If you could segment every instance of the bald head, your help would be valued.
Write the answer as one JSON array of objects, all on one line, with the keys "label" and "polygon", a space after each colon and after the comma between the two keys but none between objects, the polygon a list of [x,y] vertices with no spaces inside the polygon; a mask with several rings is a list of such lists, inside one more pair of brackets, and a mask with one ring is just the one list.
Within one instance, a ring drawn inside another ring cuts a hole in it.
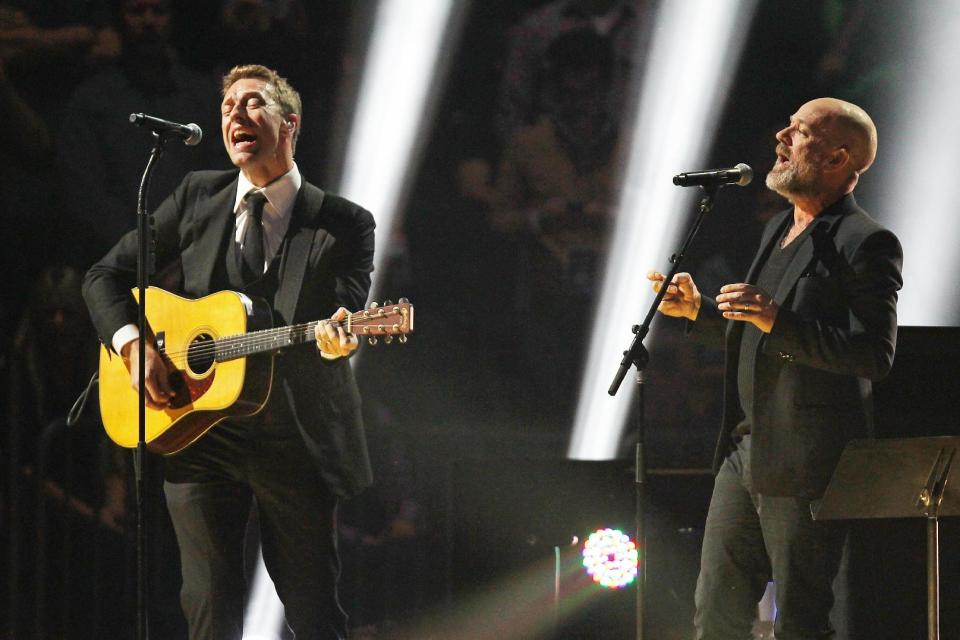
[{"label": "bald head", "polygon": [[834,98],[818,98],[805,104],[801,109],[808,110],[816,120],[815,127],[821,130],[823,136],[834,146],[846,148],[850,156],[851,170],[859,175],[865,172],[874,162],[877,150],[877,132],[875,124],[867,113],[857,105]]},{"label": "bald head", "polygon": [[777,159],[766,179],[767,186],[785,197],[797,206],[811,210],[821,208],[855,189],[860,177],[873,163],[877,148],[877,133],[874,123],[864,110],[854,104],[833,98],[819,98],[804,104],[790,117],[790,124],[777,133]]}]

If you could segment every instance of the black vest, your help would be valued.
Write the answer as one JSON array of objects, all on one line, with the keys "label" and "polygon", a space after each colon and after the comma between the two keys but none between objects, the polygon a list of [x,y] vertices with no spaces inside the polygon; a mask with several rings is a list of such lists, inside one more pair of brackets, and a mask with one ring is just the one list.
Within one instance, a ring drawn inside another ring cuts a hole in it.
[{"label": "black vest", "polygon": [[[278,326],[284,324],[275,308],[275,299],[287,255],[288,239],[284,238],[277,254],[271,261],[262,277],[252,282],[244,284],[239,263],[239,246],[235,239],[235,226],[228,224],[226,235],[211,278],[211,292],[226,290],[238,291],[252,298],[260,298],[266,300],[273,311],[273,325]],[[251,432],[294,435],[296,431],[282,382],[275,366],[272,390],[266,407],[258,414],[249,418],[237,418],[224,421],[217,429],[224,425],[230,424],[232,428],[242,428]]]}]

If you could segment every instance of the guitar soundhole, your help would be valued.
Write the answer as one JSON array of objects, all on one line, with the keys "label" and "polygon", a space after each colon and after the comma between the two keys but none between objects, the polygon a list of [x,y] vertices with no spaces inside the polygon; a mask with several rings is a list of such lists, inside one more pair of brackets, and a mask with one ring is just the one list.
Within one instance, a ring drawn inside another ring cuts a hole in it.
[{"label": "guitar soundhole", "polygon": [[191,343],[188,350],[187,363],[190,370],[196,375],[201,375],[209,371],[213,364],[215,359],[215,347],[213,338],[208,334],[199,334]]}]

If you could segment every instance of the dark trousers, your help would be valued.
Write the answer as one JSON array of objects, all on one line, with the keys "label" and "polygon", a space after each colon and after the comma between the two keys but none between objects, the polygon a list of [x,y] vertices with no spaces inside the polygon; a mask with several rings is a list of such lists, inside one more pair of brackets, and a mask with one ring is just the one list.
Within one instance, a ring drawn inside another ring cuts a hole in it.
[{"label": "dark trousers", "polygon": [[180,601],[189,625],[191,640],[241,640],[246,590],[244,571],[244,536],[252,505],[257,509],[264,563],[284,605],[286,620],[298,640],[324,640],[346,637],[346,617],[337,600],[336,584],[340,569],[337,553],[335,519],[337,499],[327,491],[294,428],[244,429],[223,423],[182,453],[167,459],[164,489],[180,550],[183,582]]},{"label": "dark trousers", "polygon": [[840,564],[846,528],[834,523],[813,522],[810,511],[811,500],[794,497],[773,497],[755,494],[751,485],[749,440],[748,435],[725,461],[717,476],[707,517],[696,597],[695,627],[697,640],[749,640],[758,603],[770,578],[775,582],[777,615],[774,632],[778,640],[810,640],[835,637],[828,617],[834,601],[832,585]]}]

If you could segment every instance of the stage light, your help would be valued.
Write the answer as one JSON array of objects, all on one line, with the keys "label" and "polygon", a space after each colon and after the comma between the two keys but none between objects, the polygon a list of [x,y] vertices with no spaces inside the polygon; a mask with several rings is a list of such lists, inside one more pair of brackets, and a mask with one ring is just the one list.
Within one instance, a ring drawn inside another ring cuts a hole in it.
[{"label": "stage light", "polygon": [[626,380],[615,399],[606,393],[624,351],[631,341],[630,327],[641,320],[654,295],[643,276],[651,269],[666,270],[667,261],[693,205],[696,190],[674,187],[671,178],[676,173],[702,168],[734,74],[756,5],[755,0],[680,0],[660,3],[640,92],[639,105],[634,122],[629,157],[601,291],[581,387],[568,456],[577,459],[614,459],[635,385]]},{"label": "stage light", "polygon": [[[374,283],[371,298],[376,299],[376,279],[382,273],[385,260],[392,252],[390,247],[395,216],[402,207],[411,170],[415,168],[420,142],[424,139],[423,124],[428,121],[437,92],[430,89],[441,84],[445,65],[453,56],[441,57],[442,45],[452,46],[456,43],[468,3],[449,0],[418,0],[415,11],[404,0],[380,0],[377,7],[358,98],[353,117],[341,179],[336,192],[372,211],[377,223],[377,249],[374,262]],[[283,621],[282,606],[261,562],[258,566],[254,580],[255,588],[248,601],[246,620],[251,630],[244,638],[279,640]]]},{"label": "stage light", "polygon": [[280,631],[285,623],[283,606],[276,593],[275,587],[267,572],[263,560],[262,553],[258,548],[258,556],[244,620],[244,640],[281,640]]},{"label": "stage light", "polygon": [[339,193],[372,211],[377,221],[378,245],[375,260],[373,299],[377,293],[376,283],[386,259],[391,254],[390,245],[394,220],[404,203],[409,179],[417,167],[418,151],[426,137],[425,130],[438,92],[432,89],[442,83],[445,65],[453,56],[440,57],[441,51],[457,42],[462,13],[468,3],[455,3],[451,0],[417,0],[415,9],[405,0],[381,0],[377,9],[372,37],[350,133]]},{"label": "stage light", "polygon": [[584,544],[582,552],[582,563],[588,573],[596,583],[605,588],[618,589],[626,587],[634,581],[637,576],[639,563],[639,555],[635,542],[628,536],[618,529],[605,528],[597,530],[590,535]]},{"label": "stage light", "polygon": [[957,52],[957,36],[960,32],[960,10],[955,3],[905,3],[902,9],[911,13],[899,22],[911,25],[905,34],[903,74],[897,90],[899,100],[889,124],[879,131],[877,174],[870,170],[862,179],[868,189],[880,185],[876,214],[898,235],[903,246],[904,258],[903,271],[904,283],[898,306],[899,324],[904,325],[956,326],[960,320],[960,299],[947,282],[960,266],[960,252],[950,230],[955,225],[957,204],[960,200],[960,156],[953,151],[954,142],[960,138],[960,121],[956,116],[956,105],[960,98],[960,90],[954,82],[960,73],[960,56]]}]

